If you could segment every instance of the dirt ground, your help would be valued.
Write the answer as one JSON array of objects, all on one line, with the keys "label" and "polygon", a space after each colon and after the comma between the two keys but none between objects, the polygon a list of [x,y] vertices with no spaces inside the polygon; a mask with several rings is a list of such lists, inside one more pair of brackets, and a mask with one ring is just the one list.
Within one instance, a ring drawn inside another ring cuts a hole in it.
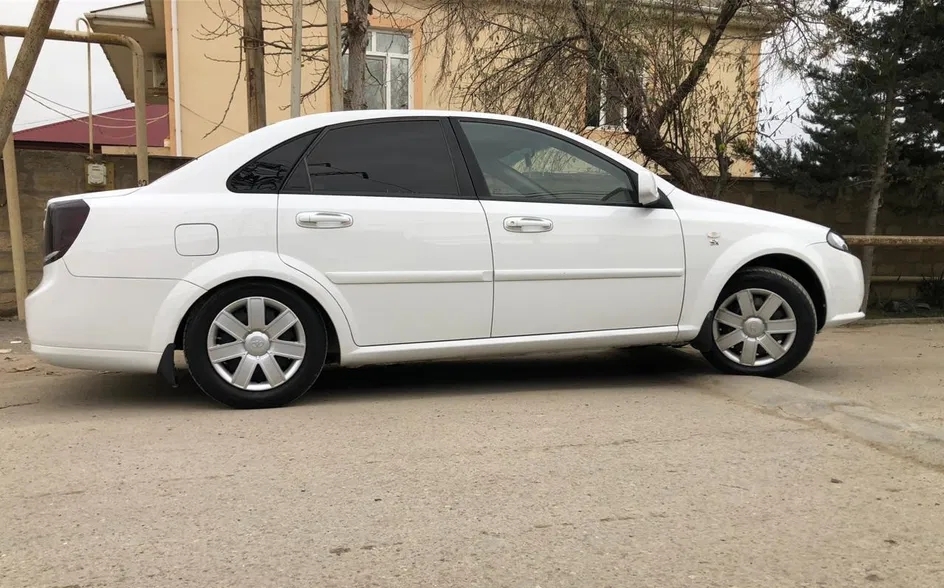
[{"label": "dirt ground", "polygon": [[672,349],[330,370],[311,393],[291,408],[263,411],[234,411],[217,406],[187,382],[172,390],[155,377],[50,369],[31,358],[18,324],[1,323],[0,342],[0,587],[369,587],[748,587],[944,587],[944,470],[823,426],[823,420],[797,418],[741,400],[766,395],[799,407],[821,391],[847,397],[905,418],[931,424],[944,421],[944,325],[924,325],[838,329],[824,333],[807,362],[783,381],[717,376],[695,354]]}]

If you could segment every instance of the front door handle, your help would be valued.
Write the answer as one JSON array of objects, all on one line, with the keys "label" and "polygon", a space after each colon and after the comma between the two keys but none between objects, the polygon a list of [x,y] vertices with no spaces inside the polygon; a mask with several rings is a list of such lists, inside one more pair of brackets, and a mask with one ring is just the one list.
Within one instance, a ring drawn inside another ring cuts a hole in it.
[{"label": "front door handle", "polygon": [[350,214],[331,212],[301,212],[296,215],[296,223],[299,227],[306,228],[343,228],[352,226],[353,222],[353,218]]},{"label": "front door handle", "polygon": [[509,217],[504,219],[503,225],[505,229],[510,232],[528,233],[547,232],[553,230],[553,223],[551,220],[537,217]]}]

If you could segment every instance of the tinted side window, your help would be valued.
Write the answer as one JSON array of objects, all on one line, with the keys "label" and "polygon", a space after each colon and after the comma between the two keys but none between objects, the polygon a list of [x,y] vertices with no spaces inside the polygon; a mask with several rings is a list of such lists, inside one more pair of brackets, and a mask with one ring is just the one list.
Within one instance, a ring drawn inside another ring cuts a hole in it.
[{"label": "tinted side window", "polygon": [[227,182],[227,186],[230,191],[240,193],[278,193],[283,183],[295,165],[303,155],[318,132],[314,131],[301,135],[281,144],[257,157],[232,174]]},{"label": "tinted side window", "polygon": [[374,122],[330,129],[315,144],[283,188],[284,192],[335,195],[456,197],[459,193],[454,167],[441,122],[434,120],[407,120]]},{"label": "tinted side window", "polygon": [[492,199],[557,203],[624,206],[638,203],[635,181],[628,172],[586,149],[547,133],[506,124],[464,121],[460,124],[483,174]]}]

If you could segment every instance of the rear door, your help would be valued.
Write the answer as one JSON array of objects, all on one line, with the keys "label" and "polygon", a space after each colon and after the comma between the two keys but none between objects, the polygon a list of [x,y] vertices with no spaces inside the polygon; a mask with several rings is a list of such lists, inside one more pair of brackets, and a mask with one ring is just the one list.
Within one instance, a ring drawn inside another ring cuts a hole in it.
[{"label": "rear door", "polygon": [[490,335],[492,302],[491,249],[486,218],[473,190],[455,138],[446,119],[425,117],[370,120],[335,126],[321,132],[281,189],[278,207],[278,250],[285,263],[333,284],[345,307],[356,344],[362,346],[482,338]]},{"label": "rear door", "polygon": [[637,204],[635,173],[609,158],[558,133],[520,123],[473,118],[456,120],[454,124],[467,155],[488,220],[493,247],[495,290],[492,336],[498,337],[673,326],[678,324],[684,288],[684,253],[680,220],[670,207],[642,207]]}]

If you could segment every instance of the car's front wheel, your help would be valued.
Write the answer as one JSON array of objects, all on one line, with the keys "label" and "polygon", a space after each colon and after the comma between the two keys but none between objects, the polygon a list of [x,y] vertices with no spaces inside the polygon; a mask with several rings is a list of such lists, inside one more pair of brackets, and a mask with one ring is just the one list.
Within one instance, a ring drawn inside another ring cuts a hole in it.
[{"label": "car's front wheel", "polygon": [[325,363],[327,340],[325,325],[318,311],[291,289],[275,284],[260,282],[237,284],[215,293],[193,314],[185,328],[184,351],[192,377],[205,394],[232,408],[268,408],[286,405],[303,395],[315,382]]},{"label": "car's front wheel", "polygon": [[735,275],[723,289],[717,301],[710,325],[710,343],[702,353],[711,364],[723,372],[736,374],[777,377],[787,373],[801,363],[811,349],[817,329],[817,320],[814,305],[808,293],[798,281],[784,272],[768,268],[750,268]]}]

